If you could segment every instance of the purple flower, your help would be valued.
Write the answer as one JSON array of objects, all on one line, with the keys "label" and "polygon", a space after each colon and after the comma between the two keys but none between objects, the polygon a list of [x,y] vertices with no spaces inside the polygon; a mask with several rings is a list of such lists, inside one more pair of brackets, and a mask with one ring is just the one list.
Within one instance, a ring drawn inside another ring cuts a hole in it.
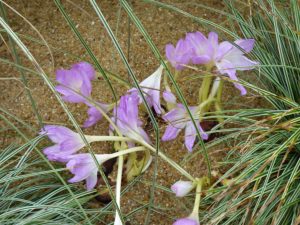
[{"label": "purple flower", "polygon": [[172,92],[168,91],[164,91],[163,93],[163,97],[164,99],[167,103],[176,104],[176,98]]},{"label": "purple flower", "polygon": [[[84,123],[83,127],[85,128],[90,127],[94,125],[100,120],[102,119],[102,113],[94,106],[88,103],[87,103],[89,106],[89,108],[87,112],[89,116],[88,118]],[[109,110],[109,105],[101,103],[96,103],[98,107],[100,107],[106,114]]]},{"label": "purple flower", "polygon": [[138,95],[133,93],[133,94],[122,96],[120,100],[119,105],[114,110],[114,114],[113,121],[115,121],[116,125],[124,136],[126,136],[135,140],[144,141],[150,143],[150,140],[148,136],[141,126],[142,124],[138,117],[138,109],[139,99]]},{"label": "purple flower", "polygon": [[49,160],[54,161],[58,161],[62,162],[65,161],[65,158],[70,155],[76,152],[85,146],[85,145],[79,134],[74,132],[66,127],[53,125],[45,125],[40,133],[41,134],[46,134],[51,141],[55,143],[55,145],[48,147],[43,150],[43,152],[47,157]]},{"label": "purple flower", "polygon": [[[185,128],[185,145],[190,152],[192,151],[196,137],[197,133],[193,123],[189,115],[186,110],[182,104],[177,104],[177,107],[173,109],[164,115],[163,118],[164,120],[169,122],[170,123],[167,127],[165,132],[162,138],[162,141],[166,141],[175,139],[181,130]],[[208,139],[208,136],[201,127],[199,121],[197,114],[197,107],[189,107],[189,109],[194,118],[194,119],[199,130],[202,138],[204,140]]]},{"label": "purple flower", "polygon": [[[84,154],[80,154],[72,155],[68,156],[68,161],[66,165],[67,169],[69,169],[72,174],[74,174],[74,177],[69,180],[70,183],[74,183],[86,180],[86,188],[87,190],[91,190],[96,186],[97,180],[97,173],[98,169],[96,164],[91,154],[87,153],[82,153]],[[112,158],[112,154],[96,154],[95,156],[99,164],[100,165],[106,161]]]},{"label": "purple flower", "polygon": [[91,80],[95,79],[95,71],[93,67],[89,63],[85,62],[80,62],[72,66],[70,70],[64,70],[64,69],[56,71],[56,80],[61,85],[57,85],[55,89],[63,95],[63,100],[67,102],[76,103],[86,102],[85,97],[89,97],[92,89]]},{"label": "purple flower", "polygon": [[190,191],[194,189],[195,185],[194,187],[193,182],[189,181],[182,181],[180,180],[176,182],[171,186],[171,190],[175,193],[177,197],[183,197],[187,195]]},{"label": "purple flower", "polygon": [[172,224],[175,225],[200,225],[200,223],[196,220],[189,218],[181,218],[177,220]]},{"label": "purple flower", "polygon": [[183,66],[186,65],[189,63],[191,56],[192,49],[191,48],[190,43],[183,39],[180,39],[177,43],[175,48],[172,44],[167,44],[165,48],[166,54],[166,56],[168,60],[176,70],[181,70],[185,67]]},{"label": "purple flower", "polygon": [[[236,70],[250,70],[254,68],[259,63],[254,61],[249,60],[248,58],[244,56],[244,52],[245,52],[248,53],[253,49],[254,45],[254,39],[243,39],[235,41],[235,44],[245,51],[243,52],[232,44],[226,41],[222,42],[218,47],[218,49],[214,59],[216,66],[221,74],[227,74],[232,81],[238,81],[236,74]],[[245,95],[247,92],[245,88],[241,84],[234,82],[234,86],[241,91],[241,95]]]},{"label": "purple flower", "polygon": [[[138,85],[140,85],[146,100],[150,107],[153,107],[155,111],[157,114],[161,114],[162,110],[160,102],[160,89],[161,79],[163,68],[161,64],[158,69],[151,75],[144,80]],[[136,88],[132,88],[134,89],[129,90],[130,93],[137,94],[138,92]],[[138,103],[142,103],[142,98],[140,98]]]},{"label": "purple flower", "polygon": [[186,36],[186,40],[187,42],[191,47],[192,49],[191,60],[193,63],[194,64],[206,64],[210,62],[212,60],[214,51],[213,52],[213,47],[208,39],[200,32],[196,32],[192,33],[188,33]]}]

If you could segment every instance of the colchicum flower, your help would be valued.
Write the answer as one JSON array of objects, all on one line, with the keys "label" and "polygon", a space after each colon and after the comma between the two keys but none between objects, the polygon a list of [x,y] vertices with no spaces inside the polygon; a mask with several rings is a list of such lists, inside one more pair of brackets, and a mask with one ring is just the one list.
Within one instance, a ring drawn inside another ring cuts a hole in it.
[{"label": "colchicum flower", "polygon": [[[98,172],[97,166],[91,154],[87,153],[72,155],[71,155],[65,158],[68,160],[67,165],[66,163],[67,170],[68,168],[73,175],[74,173],[74,177],[69,180],[68,182],[73,183],[79,182],[85,180],[86,180],[86,188],[87,190],[91,190],[96,186],[97,180],[97,170]],[[95,154],[95,156],[99,164],[100,165],[106,161],[112,158],[112,154]]]},{"label": "colchicum flower", "polygon": [[182,181],[180,180],[176,182],[171,186],[171,189],[175,194],[177,197],[183,197],[190,193],[190,191],[192,191],[195,187],[196,186],[192,184],[194,183],[190,181]]},{"label": "colchicum flower", "polygon": [[[236,70],[250,70],[254,68],[259,63],[254,61],[249,60],[243,53],[248,53],[253,49],[254,45],[254,39],[244,39],[236,40],[234,45],[227,41],[221,42],[219,45],[218,40],[218,34],[214,32],[210,32],[207,39],[201,32],[196,32],[194,33],[188,33],[185,40],[181,39],[177,44],[176,49],[171,45],[166,45],[166,54],[167,58],[175,69],[179,70],[184,68],[180,64],[188,64],[190,60],[194,64],[207,65],[210,67],[214,64],[217,68],[219,73],[227,75],[232,81],[238,81],[236,74]],[[242,95],[246,95],[246,90],[241,84],[234,82],[234,86],[239,89]],[[239,46],[240,48],[236,47],[235,45]]]},{"label": "colchicum flower", "polygon": [[66,127],[53,125],[45,125],[40,133],[41,135],[46,134],[51,141],[55,143],[53,146],[45,148],[43,151],[49,160],[53,161],[57,161],[64,162],[66,157],[76,152],[85,146],[85,144],[79,134],[74,132]]},{"label": "colchicum flower", "polygon": [[80,62],[72,66],[70,70],[56,70],[56,80],[60,85],[56,86],[55,90],[63,95],[63,100],[67,102],[76,103],[85,103],[86,101],[85,97],[90,97],[92,88],[91,80],[95,79],[95,71],[93,67],[89,63],[85,62]]},{"label": "colchicum flower", "polygon": [[192,51],[191,47],[187,41],[183,39],[180,39],[177,43],[175,48],[172,44],[167,44],[165,48],[166,56],[168,60],[176,70],[182,70],[184,67],[185,64],[186,66],[189,62],[191,58],[191,55]]},{"label": "colchicum flower", "polygon": [[[166,121],[170,123],[167,127],[165,132],[162,138],[162,141],[166,141],[175,139],[181,130],[185,128],[185,145],[190,152],[191,152],[196,138],[197,132],[191,119],[188,113],[185,108],[182,104],[177,104],[176,108],[173,109],[164,115],[162,118]],[[197,107],[193,106],[195,107],[189,107],[189,109],[193,117],[200,132],[201,136],[203,140],[207,140],[208,136],[205,132],[200,125],[199,119],[197,119]]]},{"label": "colchicum flower", "polygon": [[[163,66],[161,64],[158,69],[151,75],[144,80],[139,84],[144,94],[146,100],[150,107],[153,107],[155,111],[157,114],[161,114],[162,110],[160,102],[160,92],[161,78],[163,70]],[[132,88],[134,89],[129,90],[130,93],[137,94],[138,92],[136,88]],[[139,103],[142,103],[142,98],[139,98]]]},{"label": "colchicum flower", "polygon": [[123,96],[121,98],[118,106],[114,110],[114,117],[112,118],[118,128],[123,135],[133,139],[134,140],[145,141],[150,144],[150,140],[147,134],[143,129],[141,126],[143,122],[139,120],[138,115],[138,110],[139,98],[137,94],[133,93],[132,94]]},{"label": "colchicum flower", "polygon": [[[90,127],[94,125],[100,120],[102,119],[102,113],[94,106],[88,103],[86,104],[89,105],[89,108],[87,112],[89,116],[87,120],[84,123],[83,127],[85,128]],[[101,103],[96,103],[98,107],[100,107],[106,114],[109,110],[109,105]]]}]

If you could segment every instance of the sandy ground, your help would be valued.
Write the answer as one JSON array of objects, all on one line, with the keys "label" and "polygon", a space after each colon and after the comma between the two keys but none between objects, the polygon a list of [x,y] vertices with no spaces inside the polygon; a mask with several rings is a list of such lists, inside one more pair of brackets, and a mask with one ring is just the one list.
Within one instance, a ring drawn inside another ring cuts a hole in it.
[{"label": "sandy ground", "polygon": [[[22,19],[10,10],[8,12],[9,21],[13,30],[21,35],[21,38],[50,78],[55,80],[55,69],[60,68],[66,68],[80,60],[91,61],[89,57],[66,23],[53,1],[31,0],[9,0],[8,3],[28,20],[42,34],[50,48],[54,61],[50,58],[50,54],[45,45],[26,38],[30,37],[41,42],[41,40],[35,31]],[[103,68],[112,72],[128,80],[128,75],[124,66],[105,30],[88,1],[73,0],[75,1],[62,1],[66,9],[76,24],[76,26],[90,46]],[[166,43],[174,43],[186,33],[197,30],[208,34],[210,29],[187,18],[165,9],[138,1],[130,1],[136,14],[140,19],[163,56]],[[19,79],[20,75],[16,69],[11,66],[1,63],[0,101],[3,108],[17,117],[32,125],[38,129],[37,121],[33,113],[22,83]],[[44,123],[70,125],[67,116],[41,77],[31,73],[26,73],[30,89],[36,102]],[[175,218],[187,216],[192,208],[192,198],[178,199],[171,193],[156,189],[154,209],[151,214],[151,224],[171,224]],[[143,37],[131,23],[130,30],[130,38],[129,61],[132,68],[137,77],[141,80],[151,74],[159,65]],[[122,212],[126,214],[138,207],[148,203],[150,186],[153,174],[153,164],[140,181],[126,193],[122,199]],[[217,9],[223,10],[224,6],[220,0],[210,0],[198,1],[169,1],[195,16],[206,18],[218,23],[226,23],[226,18],[194,4],[198,2]],[[225,108],[238,108],[244,104],[257,104],[258,100],[251,94],[246,97],[247,101],[239,101],[238,91],[232,88],[232,84],[226,84],[224,94]],[[168,187],[182,177],[163,161],[158,160],[157,185]],[[187,152],[183,145],[183,139],[182,135],[174,142],[162,143],[161,147],[169,157],[179,163],[186,156]],[[196,104],[197,89],[200,85],[200,78],[190,82],[184,82],[190,74],[195,74],[194,70],[186,70],[181,79],[181,87],[190,104]],[[119,6],[117,1],[102,0],[98,2],[113,31],[116,31]],[[125,53],[128,54],[128,18],[125,11],[121,9],[117,37]],[[113,98],[109,89],[103,79],[99,78],[93,85],[93,96],[96,100],[104,102],[111,102]],[[193,175],[199,177],[207,172],[202,156],[198,155],[183,167]],[[67,104],[80,125],[85,120],[87,108],[83,105],[77,104]],[[215,149],[209,149],[214,169],[219,169],[219,163],[226,152],[220,147]],[[91,134],[107,134],[108,125],[104,120],[84,132]],[[143,224],[147,210],[141,210],[130,218],[130,224]],[[15,137],[14,132],[4,131],[2,135],[2,146],[7,146]],[[0,58],[13,61],[5,43],[1,42],[0,49]],[[108,144],[99,146],[93,145],[95,152],[109,152],[112,147]],[[113,82],[118,95],[125,94],[126,88]],[[35,69],[28,60],[22,57],[23,65],[27,68]],[[94,202],[95,207],[102,207],[101,203]],[[161,123],[161,135],[164,130],[165,124]],[[30,133],[31,138],[36,134]]]}]

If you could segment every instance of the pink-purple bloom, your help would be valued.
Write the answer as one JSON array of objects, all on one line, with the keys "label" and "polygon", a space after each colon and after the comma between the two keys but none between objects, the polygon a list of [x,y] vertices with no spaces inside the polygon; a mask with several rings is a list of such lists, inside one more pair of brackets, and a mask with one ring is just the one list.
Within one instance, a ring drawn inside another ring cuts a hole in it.
[{"label": "pink-purple bloom", "polygon": [[91,80],[95,79],[95,71],[93,67],[89,63],[85,62],[80,62],[73,65],[70,70],[66,70],[62,69],[56,71],[56,79],[59,84],[55,89],[63,95],[63,100],[67,102],[76,103],[85,103],[86,101],[85,97],[90,97],[92,88]]},{"label": "pink-purple bloom", "polygon": [[53,125],[45,125],[40,133],[41,134],[46,134],[51,141],[55,143],[55,145],[45,148],[43,151],[49,160],[53,161],[57,161],[64,162],[68,156],[76,152],[85,146],[85,144],[79,134],[74,132],[66,127]]},{"label": "pink-purple bloom", "polygon": [[123,135],[133,139],[133,140],[144,141],[150,143],[150,140],[147,134],[143,129],[141,126],[142,126],[142,121],[139,120],[138,114],[138,110],[139,98],[137,94],[134,93],[122,96],[118,105],[118,107],[115,107],[113,120],[120,131]]},{"label": "pink-purple bloom", "polygon": [[219,73],[227,75],[231,80],[235,81],[234,86],[239,89],[242,95],[246,95],[246,89],[242,85],[238,83],[238,79],[236,75],[236,70],[251,70],[259,63],[254,61],[249,60],[244,54],[250,52],[253,48],[255,43],[254,39],[242,39],[234,41],[235,45],[227,41],[221,42],[219,45],[218,38],[218,34],[214,32],[210,32],[207,39],[201,32],[195,32],[193,33],[188,33],[185,39],[179,39],[175,49],[171,44],[166,45],[166,54],[167,58],[171,63],[174,68],[178,70],[183,69],[182,64],[188,64],[190,61],[194,64],[207,65],[210,67],[215,64]]},{"label": "pink-purple bloom", "polygon": [[177,197],[183,197],[185,196],[193,190],[195,186],[192,181],[182,181],[180,180],[176,182],[171,186],[171,189],[175,194]]},{"label": "pink-purple bloom", "polygon": [[200,223],[196,220],[189,218],[181,218],[177,220],[172,224],[175,225],[200,225]]},{"label": "pink-purple bloom", "polygon": [[[155,111],[157,114],[161,114],[162,110],[160,102],[160,92],[161,78],[163,70],[163,66],[161,64],[158,69],[152,74],[144,80],[139,84],[144,95],[146,100],[150,107],[153,107]],[[132,88],[134,89],[129,90],[129,92],[134,94],[138,94],[138,92],[136,88]],[[142,103],[142,98],[139,98],[139,103]]]},{"label": "pink-purple bloom", "polygon": [[[188,113],[185,108],[182,104],[177,104],[177,106],[163,116],[163,119],[169,123],[162,138],[162,141],[166,141],[175,139],[181,130],[185,128],[185,145],[187,149],[191,152],[193,148],[196,138],[197,132],[191,119]],[[207,140],[209,135],[205,133],[205,132],[200,125],[200,123],[197,114],[197,107],[193,106],[194,107],[189,107],[189,109],[194,119],[198,129],[199,129],[201,136],[203,140]]]}]

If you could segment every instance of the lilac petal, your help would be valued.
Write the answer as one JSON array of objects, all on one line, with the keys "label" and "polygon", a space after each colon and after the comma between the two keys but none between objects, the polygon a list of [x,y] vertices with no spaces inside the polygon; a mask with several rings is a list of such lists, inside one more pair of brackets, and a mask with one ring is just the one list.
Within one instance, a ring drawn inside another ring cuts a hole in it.
[{"label": "lilac petal", "polygon": [[55,89],[56,91],[63,95],[62,98],[65,102],[76,103],[81,103],[85,101],[85,98],[81,96],[75,92],[73,91],[69,88],[59,85],[55,87]]},{"label": "lilac petal", "polygon": [[[45,125],[42,129],[40,133],[41,134],[46,134],[50,140],[54,142],[55,143],[60,143],[69,138],[77,139],[78,138],[78,134],[67,128],[63,126],[51,125]],[[81,140],[80,138],[79,140]]]},{"label": "lilac petal", "polygon": [[189,218],[182,218],[177,220],[172,224],[175,225],[199,225],[201,224],[197,221]]},{"label": "lilac petal", "polygon": [[193,182],[189,181],[182,181],[180,180],[176,182],[171,186],[171,190],[175,193],[177,197],[183,197],[187,195],[194,187]]},{"label": "lilac petal", "polygon": [[255,41],[254,39],[239,39],[241,40],[236,40],[235,43],[236,44],[242,48],[246,53],[248,53],[253,49]]},{"label": "lilac petal", "polygon": [[138,129],[140,135],[143,139],[144,140],[148,143],[151,143],[150,139],[147,133],[140,127]]},{"label": "lilac petal", "polygon": [[168,125],[162,138],[162,141],[167,141],[175,139],[181,130],[183,128],[179,129],[176,127],[175,127],[171,124],[169,125]]},{"label": "lilac petal", "polygon": [[82,73],[83,73],[84,76],[88,77],[89,80],[91,80],[95,79],[95,71],[92,65],[86,62],[80,62],[78,63],[73,65],[72,68],[72,69],[76,69]]},{"label": "lilac petal", "polygon": [[141,86],[143,91],[146,96],[146,99],[148,99],[148,103],[152,106],[153,106],[157,114],[161,114],[162,111],[160,101],[160,91],[161,79],[163,68],[163,67],[161,64],[158,69],[152,74],[140,83],[140,87]]},{"label": "lilac petal", "polygon": [[[197,134],[196,130],[192,121],[191,121],[187,123],[185,130],[185,145],[187,148],[190,153],[193,149],[194,144]],[[199,122],[195,121],[199,130],[201,137],[203,140],[207,140],[208,138],[208,136],[204,131],[200,125]]]},{"label": "lilac petal", "polygon": [[164,91],[163,93],[163,97],[166,102],[176,104],[176,98],[173,93],[168,91]]},{"label": "lilac petal", "polygon": [[177,126],[177,123],[179,127],[177,128],[182,127],[181,124],[181,123],[185,123],[184,118],[186,113],[185,109],[181,107],[181,104],[178,104],[176,108],[173,109],[167,113],[162,117],[165,121],[171,122]]},{"label": "lilac petal", "polygon": [[[236,70],[234,69],[226,69],[229,68],[233,68],[233,66],[230,62],[226,60],[222,60],[221,62],[217,64],[217,66],[222,74],[226,73],[229,77],[230,79],[234,81],[238,81],[238,78],[236,76]],[[245,88],[240,84],[235,82],[234,85],[236,88],[240,90],[241,94],[241,95],[245,95],[247,92]]]},{"label": "lilac petal", "polygon": [[223,42],[219,44],[215,58],[216,61],[218,61],[222,59],[233,47],[233,46],[230,42],[226,41]]},{"label": "lilac petal", "polygon": [[88,177],[86,179],[86,188],[89,192],[91,190],[96,186],[97,182],[97,173],[93,173]]},{"label": "lilac petal", "polygon": [[56,161],[56,157],[55,156],[60,153],[60,146],[58,145],[55,145],[48,147],[43,150],[43,152],[47,157],[50,161]]},{"label": "lilac petal", "polygon": [[196,130],[193,123],[191,122],[193,121],[191,121],[187,123],[185,130],[185,145],[190,153],[191,152],[192,152],[194,144],[196,137]]},{"label": "lilac petal", "polygon": [[191,54],[191,47],[186,40],[181,39],[177,42],[176,47],[175,49],[174,46],[170,44],[166,45],[166,56],[168,60],[176,70],[182,70],[184,67],[184,65],[188,64],[190,60]]},{"label": "lilac petal", "polygon": [[170,61],[172,64],[172,60],[175,52],[175,47],[171,44],[167,44],[165,47],[166,56],[169,62]]},{"label": "lilac petal", "polygon": [[89,117],[88,118],[84,123],[83,127],[85,128],[90,127],[94,125],[100,120],[102,119],[102,115],[100,111],[96,108],[93,106],[92,106],[88,109],[88,113]]},{"label": "lilac petal", "polygon": [[191,59],[194,65],[195,64],[205,64],[211,61],[211,58],[207,55],[202,55],[200,56],[193,56]]},{"label": "lilac petal", "polygon": [[212,46],[215,52],[217,50],[218,46],[218,34],[214,32],[210,32],[208,35],[208,40]]}]

